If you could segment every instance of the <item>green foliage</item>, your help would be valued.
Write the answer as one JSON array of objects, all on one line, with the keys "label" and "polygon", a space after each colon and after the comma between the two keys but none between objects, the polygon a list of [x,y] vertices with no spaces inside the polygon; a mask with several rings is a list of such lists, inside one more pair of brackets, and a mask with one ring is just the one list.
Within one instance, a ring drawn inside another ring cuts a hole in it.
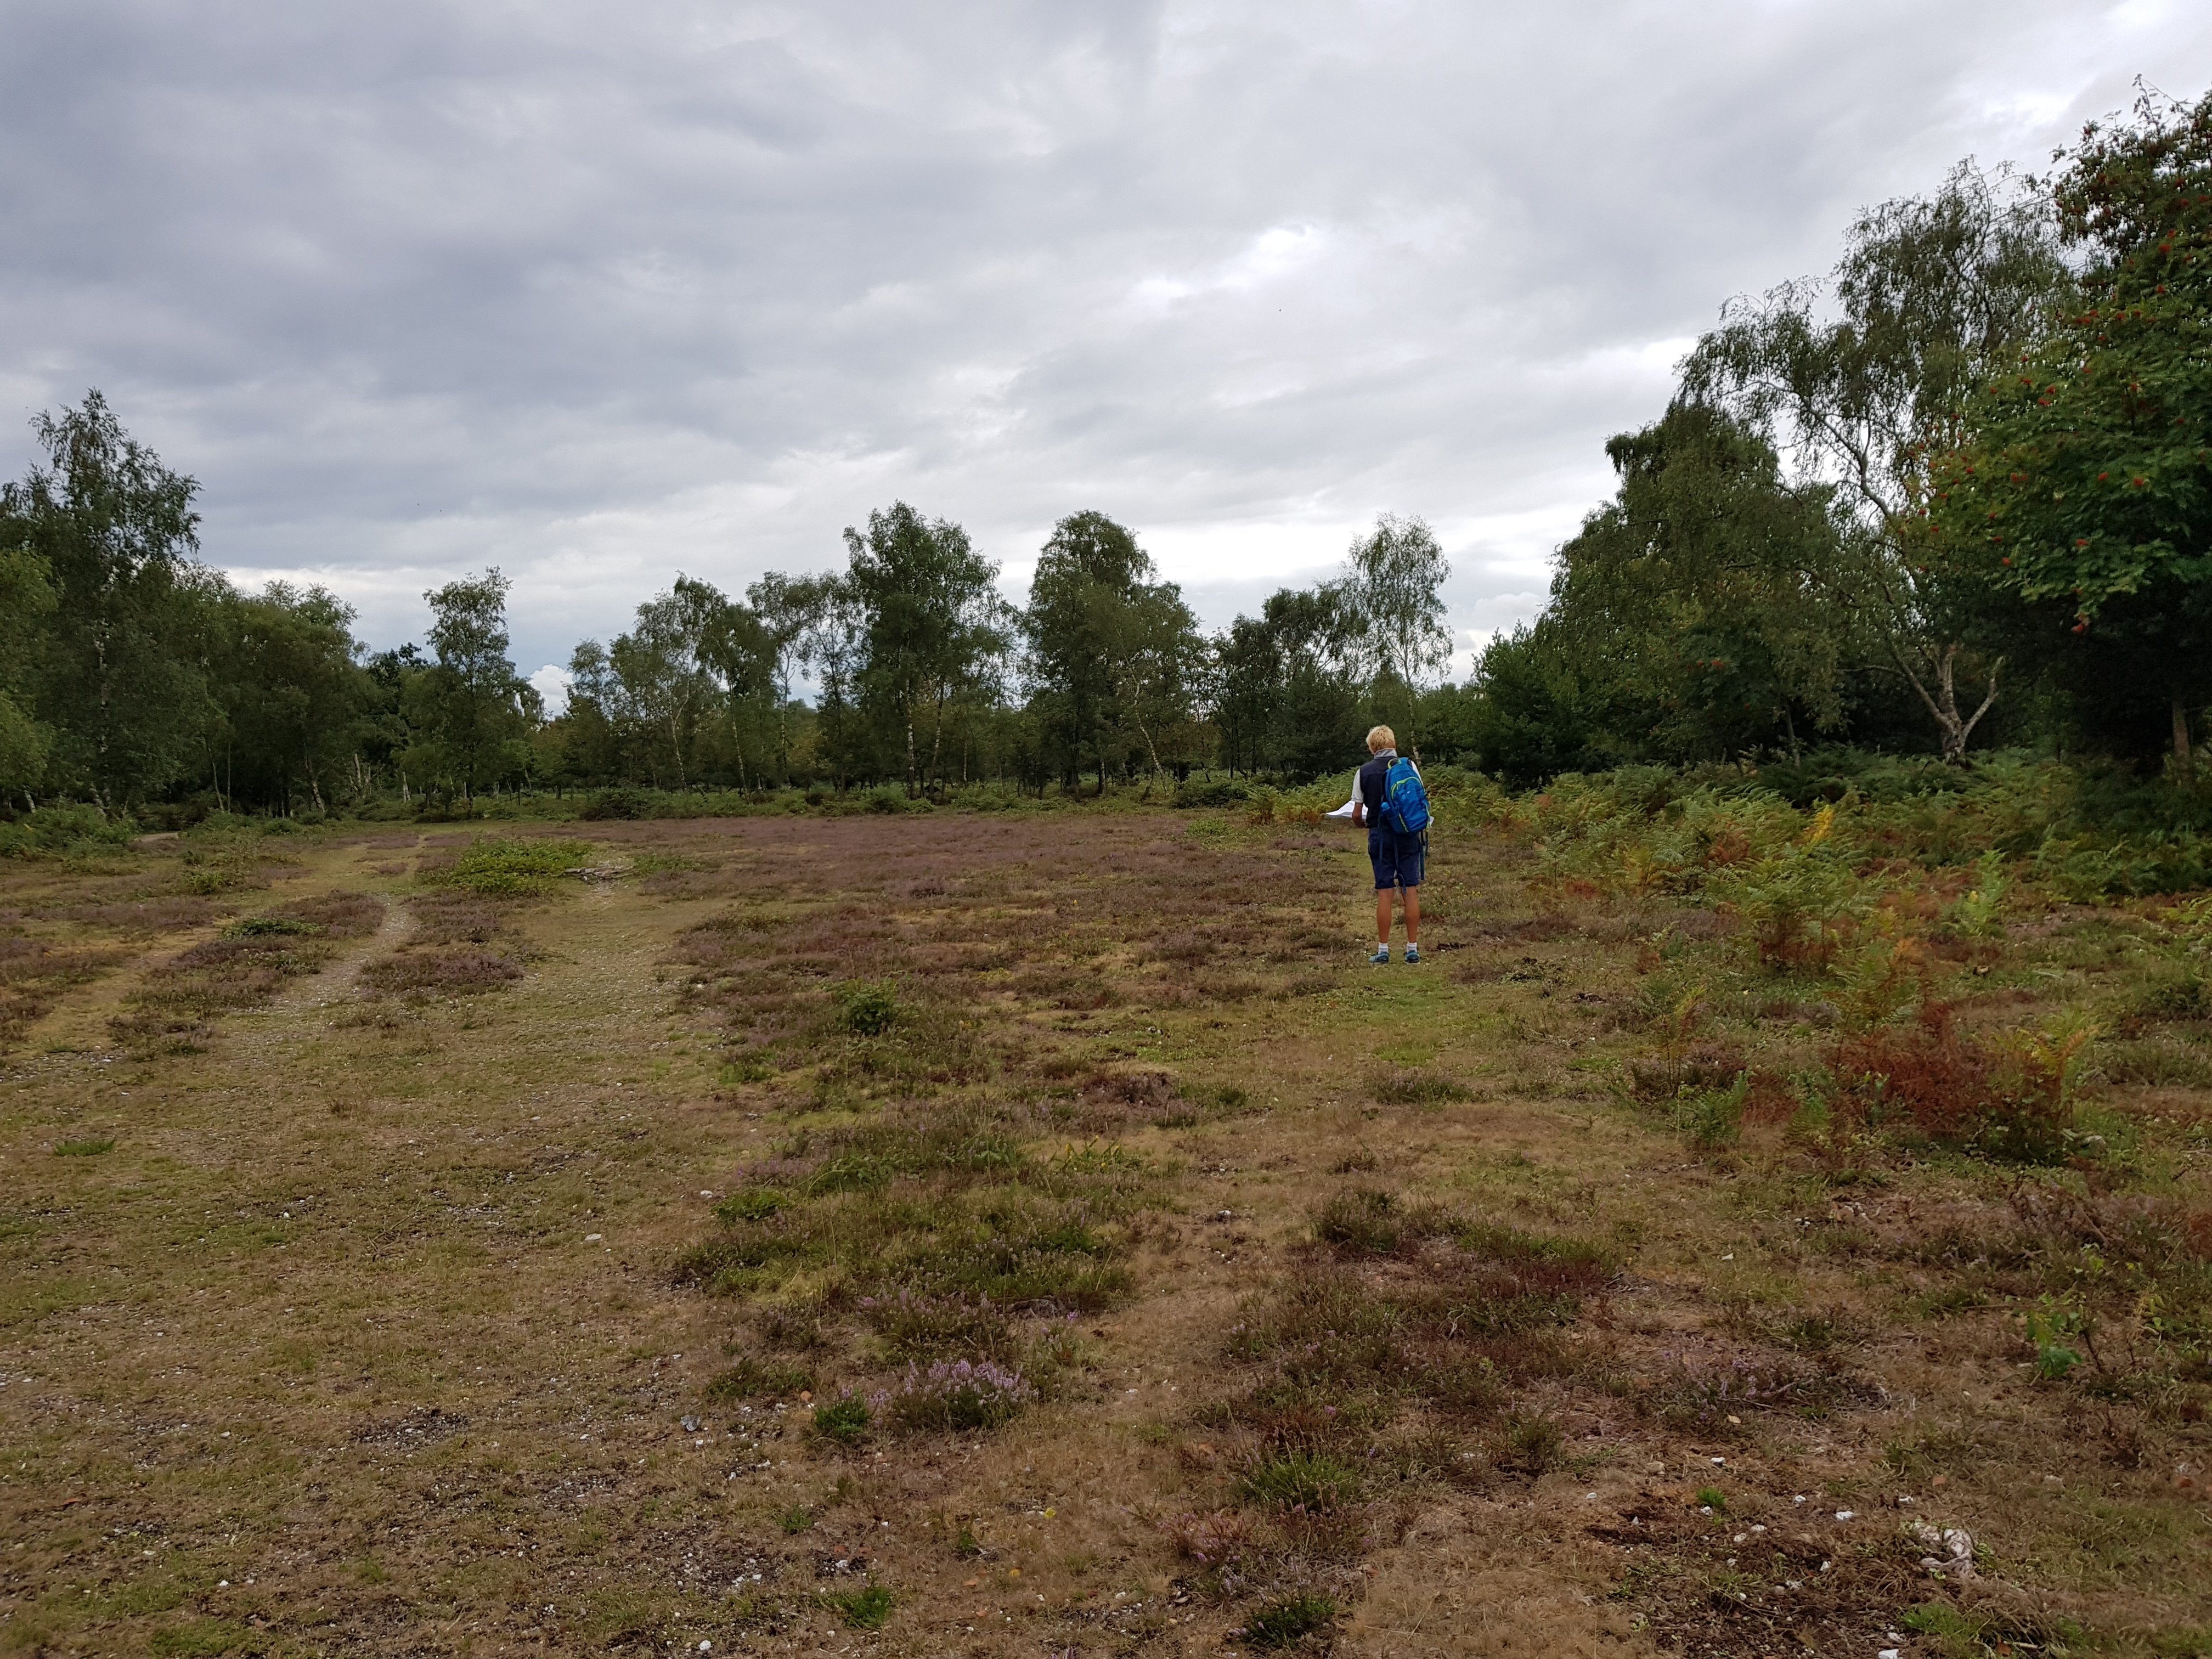
[{"label": "green foliage", "polygon": [[12,822],[0,823],[0,856],[33,857],[101,851],[128,846],[134,830],[127,820],[106,817],[92,805],[46,806]]},{"label": "green foliage", "polygon": [[889,1589],[872,1584],[854,1590],[822,1593],[823,1603],[838,1613],[848,1628],[871,1631],[882,1629],[887,1623],[895,1605],[895,1599]]},{"label": "green foliage", "polygon": [[1691,1144],[1700,1150],[1715,1150],[1735,1144],[1741,1138],[1742,1120],[1750,1090],[1749,1077],[1740,1074],[1729,1087],[1698,1090],[1686,1093],[1677,1102],[1677,1117]]},{"label": "green foliage", "polygon": [[1729,1506],[1724,1494],[1719,1488],[1706,1486],[1699,1489],[1692,1500],[1702,1508],[1711,1509],[1716,1514],[1725,1514]]},{"label": "green foliage", "polygon": [[[1587,747],[1621,759],[1717,760],[1763,744],[1795,746],[1799,736],[1844,724],[1843,682],[1850,665],[1867,653],[1826,595],[1844,548],[1824,487],[1785,484],[1771,445],[1716,410],[1688,404],[1644,431],[1615,436],[1607,447],[1621,481],[1616,501],[1593,514],[1560,550],[1549,609],[1538,627],[1590,726]],[[1494,739],[1501,763],[1510,750],[1501,732]]]},{"label": "green foliage", "polygon": [[1947,911],[1945,920],[1953,929],[1965,937],[1978,939],[2001,938],[2003,929],[1998,916],[2008,888],[2002,854],[1994,848],[1984,854],[1977,864],[1974,884]]},{"label": "green foliage", "polygon": [[2018,644],[2099,697],[2148,694],[2154,707],[2168,702],[2177,758],[2187,753],[2189,710],[2212,692],[2212,568],[2205,552],[2212,530],[2212,367],[2203,348],[2212,308],[2212,94],[2191,107],[2144,95],[2131,123],[2088,128],[2051,184],[2063,234],[2091,255],[2075,290],[2040,336],[1978,382],[1965,413],[1966,441],[1942,455],[1933,485],[1931,538],[1944,558],[1996,593],[2026,603]]},{"label": "green foliage", "polygon": [[[1971,647],[1975,594],[1944,560],[1929,558],[1921,529],[1929,492],[1930,447],[1950,432],[1962,398],[2014,350],[2067,284],[2046,208],[2033,189],[2003,172],[1989,176],[1961,162],[1932,197],[1893,200],[1863,214],[1847,233],[1845,252],[1827,284],[1793,283],[1726,311],[1722,326],[1702,339],[1685,367],[1683,396],[1723,404],[1796,453],[1807,480],[1834,480],[1837,507],[1848,527],[1826,567],[1807,573],[1836,629],[1869,642],[1863,661],[1909,683],[1946,757],[1959,757],[1996,691],[1996,668]],[[1981,679],[1984,700],[1972,713],[1958,695],[1962,669]]]},{"label": "green foliage", "polygon": [[609,788],[594,792],[577,816],[589,821],[632,820],[650,817],[650,799],[640,791],[626,788]]},{"label": "green foliage", "polygon": [[478,577],[453,581],[424,595],[434,615],[428,635],[436,659],[407,681],[405,713],[421,738],[405,762],[421,775],[444,780],[471,800],[479,788],[525,769],[528,760],[526,737],[539,711],[537,693],[519,676],[509,657],[505,608],[511,581],[495,568]]},{"label": "green foliage", "polygon": [[835,988],[832,992],[842,1028],[858,1036],[878,1036],[890,1030],[899,1018],[900,1010],[896,985],[889,981],[849,981]]},{"label": "green foliage", "polygon": [[873,1421],[873,1413],[866,1400],[848,1392],[833,1401],[816,1405],[811,1420],[813,1430],[823,1437],[848,1447],[857,1445],[866,1436]]},{"label": "green foliage", "polygon": [[[118,806],[167,787],[196,766],[216,714],[204,666],[209,601],[222,592],[220,579],[197,563],[196,481],[173,471],[129,435],[96,390],[76,408],[34,418],[33,429],[47,464],[0,488],[0,547],[26,550],[8,577],[16,605],[38,610],[27,684],[0,684],[10,699],[9,738],[15,767],[28,769],[45,750],[44,781]],[[10,659],[9,678],[17,679],[26,659]],[[29,699],[26,707],[13,702],[18,689]]]},{"label": "green foliage", "polygon": [[705,1387],[706,1396],[716,1401],[792,1397],[812,1387],[814,1377],[806,1368],[740,1353],[731,1365],[716,1374]]},{"label": "green foliage", "polygon": [[1362,1486],[1357,1471],[1326,1455],[1296,1452],[1279,1455],[1249,1467],[1239,1475],[1235,1486],[1240,1498],[1255,1506],[1285,1510],[1295,1509],[1315,1514],[1332,1513],[1358,1503]]},{"label": "green foliage", "polygon": [[815,1511],[802,1506],[794,1505],[787,1508],[779,1513],[777,1519],[781,1530],[787,1535],[795,1536],[811,1528],[816,1519]]},{"label": "green foliage", "polygon": [[1108,770],[1137,766],[1157,775],[1164,763],[1194,759],[1194,696],[1202,658],[1194,618],[1174,584],[1158,581],[1156,568],[1129,531],[1102,514],[1086,511],[1062,519],[1041,552],[1022,624],[1048,762],[1070,787],[1087,765],[1096,768],[1102,793]]},{"label": "green foliage", "polygon": [[298,918],[274,915],[259,915],[242,919],[224,927],[222,937],[240,939],[249,938],[313,935],[324,930],[318,925]]},{"label": "green foliage", "polygon": [[88,1157],[102,1155],[112,1150],[116,1143],[112,1138],[77,1139],[57,1142],[53,1149],[55,1155],[67,1157]]},{"label": "green foliage", "polygon": [[1257,1650],[1272,1650],[1294,1647],[1307,1636],[1325,1628],[1337,1615],[1338,1605],[1334,1599],[1322,1592],[1306,1590],[1270,1601],[1255,1610],[1244,1620],[1244,1636],[1248,1644]]},{"label": "green foliage", "polygon": [[[1994,1605],[1965,1608],[1946,1602],[1928,1602],[1908,1608],[1899,1618],[1903,1629],[1927,1640],[1929,1651],[1941,1659],[1982,1659],[2014,1653],[2066,1654],[2087,1650],[2087,1632],[2075,1621],[2062,1615]],[[2184,1647],[2170,1647],[2161,1636],[2148,1651],[2180,1654]],[[2188,1650],[2202,1646],[2202,1637],[2185,1640]]]},{"label": "green foliage", "polygon": [[242,1624],[218,1619],[197,1619],[180,1625],[166,1626],[153,1632],[149,1639],[149,1650],[161,1659],[210,1659],[259,1645],[254,1632]]},{"label": "green foliage", "polygon": [[732,1193],[715,1206],[715,1215],[726,1223],[764,1221],[793,1201],[789,1195],[773,1188],[753,1186]]},{"label": "green foliage", "polygon": [[2084,1360],[2079,1346],[2087,1326],[2087,1316],[2078,1308],[2068,1306],[2045,1297],[2025,1316],[2027,1338],[2036,1354],[2036,1376],[2042,1381],[2061,1381]]},{"label": "green foliage", "polygon": [[866,532],[848,527],[845,532],[849,557],[842,594],[851,617],[846,647],[825,654],[825,702],[852,697],[893,769],[902,771],[910,793],[942,758],[946,705],[976,695],[1006,642],[1005,606],[995,588],[996,567],[974,551],[965,531],[945,520],[927,520],[906,503],[871,514]]},{"label": "green foliage", "polygon": [[449,865],[425,868],[420,878],[427,884],[457,888],[489,896],[538,896],[554,890],[565,872],[589,861],[592,850],[589,844],[563,840],[477,837]]}]

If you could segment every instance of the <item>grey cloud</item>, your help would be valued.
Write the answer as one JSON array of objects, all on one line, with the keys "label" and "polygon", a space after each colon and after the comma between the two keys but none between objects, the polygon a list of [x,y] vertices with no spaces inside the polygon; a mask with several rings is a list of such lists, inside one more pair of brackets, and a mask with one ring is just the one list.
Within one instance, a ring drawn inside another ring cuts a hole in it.
[{"label": "grey cloud", "polygon": [[1602,437],[1656,412],[1672,355],[1730,295],[1826,266],[1854,210],[1932,183],[1958,155],[2038,161],[2084,116],[2119,104],[2136,72],[2185,93],[2212,79],[2212,24],[2181,5],[1723,0],[1708,5],[1188,4],[389,4],[352,9],[82,1],[0,5],[0,188],[12,233],[0,256],[0,416],[104,387],[133,427],[206,483],[208,555],[239,572],[319,575],[362,605],[366,631],[392,640],[420,627],[419,590],[453,571],[497,562],[514,574],[517,650],[530,667],[611,628],[679,568],[739,587],[760,570],[833,562],[840,527],[896,495],[967,523],[1014,586],[1053,518],[1094,504],[1139,526],[1212,621],[1334,559],[1353,529],[1385,507],[1427,514],[1455,554],[1455,624],[1487,632],[1539,602],[1546,551],[1607,488]]}]

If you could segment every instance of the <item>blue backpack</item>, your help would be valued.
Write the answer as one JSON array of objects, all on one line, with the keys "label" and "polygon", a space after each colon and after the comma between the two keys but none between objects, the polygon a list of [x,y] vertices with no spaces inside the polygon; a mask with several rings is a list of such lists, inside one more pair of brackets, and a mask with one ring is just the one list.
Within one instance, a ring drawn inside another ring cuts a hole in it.
[{"label": "blue backpack", "polygon": [[1431,811],[1425,786],[1413,762],[1402,757],[1394,761],[1385,775],[1381,814],[1386,826],[1401,834],[1415,834],[1426,830],[1431,822]]}]

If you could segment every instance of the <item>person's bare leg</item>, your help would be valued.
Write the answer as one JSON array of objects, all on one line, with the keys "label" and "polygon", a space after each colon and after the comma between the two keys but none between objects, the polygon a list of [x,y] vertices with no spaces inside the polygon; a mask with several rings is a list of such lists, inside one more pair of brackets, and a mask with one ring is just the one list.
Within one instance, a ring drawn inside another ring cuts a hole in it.
[{"label": "person's bare leg", "polygon": [[1376,890],[1376,934],[1379,946],[1387,949],[1390,942],[1392,927],[1392,905],[1393,890],[1389,887]]},{"label": "person's bare leg", "polygon": [[1403,908],[1407,943],[1410,946],[1418,944],[1420,911],[1418,886],[1407,886],[1403,890]]}]

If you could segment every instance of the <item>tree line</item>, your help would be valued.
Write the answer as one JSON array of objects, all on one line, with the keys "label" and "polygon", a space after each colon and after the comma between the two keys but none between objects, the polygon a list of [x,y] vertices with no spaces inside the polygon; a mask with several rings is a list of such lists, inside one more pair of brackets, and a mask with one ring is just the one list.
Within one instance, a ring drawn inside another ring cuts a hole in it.
[{"label": "tree line", "polygon": [[324,588],[276,583],[244,593],[199,560],[195,481],[162,464],[95,392],[33,425],[46,461],[0,493],[0,785],[11,811],[62,798],[130,812],[161,801],[283,812],[335,811],[386,796],[435,800],[519,789],[612,787],[742,789],[897,781],[915,794],[986,780],[1103,792],[1109,781],[1186,776],[1194,765],[1305,775],[1343,761],[1371,715],[1418,722],[1450,649],[1439,590],[1449,567],[1425,524],[1386,514],[1352,546],[1340,579],[1271,597],[1261,613],[1209,637],[1127,527],[1094,510],[1063,518],[1041,550],[1025,607],[1003,597],[998,572],[959,526],[896,502],[847,532],[842,571],[762,576],[739,597],[687,574],[640,606],[626,632],[574,648],[566,708],[552,715],[513,661],[506,618],[510,582],[496,568],[430,590],[425,639],[380,652],[354,637],[352,609]]},{"label": "tree line", "polygon": [[2092,125],[2038,178],[1959,165],[1932,194],[1886,203],[1856,219],[1832,272],[1730,304],[1688,356],[1662,417],[1607,444],[1618,488],[1559,550],[1543,613],[1487,646],[1463,684],[1446,684],[1445,556],[1421,520],[1383,515],[1329,581],[1282,592],[1209,635],[1127,527],[1094,510],[1061,519],[1040,551],[1026,604],[1016,606],[961,526],[896,502],[847,531],[842,570],[763,576],[738,596],[680,574],[615,637],[576,647],[566,708],[550,717],[508,651],[506,579],[495,569],[434,589],[425,640],[380,652],[354,638],[352,611],[319,586],[241,592],[199,561],[194,483],[130,437],[99,393],[33,424],[46,461],[0,490],[0,795],[11,811],[58,797],[131,811],[156,800],[284,811],[540,787],[765,788],[895,782],[918,794],[985,780],[1067,792],[1215,767],[1300,780],[1352,763],[1367,725],[1385,719],[1426,752],[1528,782],[1572,769],[1793,756],[1838,742],[1963,759],[1976,747],[2026,744],[2191,769],[2212,671],[2212,94],[2191,106],[2146,96],[2127,117]]}]

